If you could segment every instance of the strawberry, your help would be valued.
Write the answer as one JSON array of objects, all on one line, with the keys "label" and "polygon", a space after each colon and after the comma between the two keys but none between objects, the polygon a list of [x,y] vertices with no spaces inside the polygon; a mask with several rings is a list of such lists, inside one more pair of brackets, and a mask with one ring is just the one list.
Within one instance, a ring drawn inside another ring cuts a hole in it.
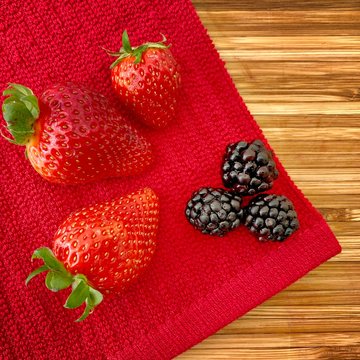
[{"label": "strawberry", "polygon": [[27,158],[38,173],[49,181],[62,184],[72,184],[89,182],[108,177],[134,175],[143,171],[150,163],[152,159],[152,153],[150,143],[132,127],[129,122],[112,107],[104,96],[73,84],[57,85],[46,90],[38,100],[31,90],[24,86],[16,84],[11,84],[3,93],[6,98],[2,106],[3,116],[7,123],[7,129],[14,139],[7,139],[18,145],[25,145]]},{"label": "strawberry", "polygon": [[165,36],[159,43],[153,43],[149,42],[133,48],[130,44],[127,32],[125,30],[122,37],[122,47],[119,52],[108,52],[110,55],[119,57],[111,66],[112,85],[120,99],[126,105],[146,124],[155,128],[163,128],[174,118],[176,107],[180,82],[179,66],[165,42]]},{"label": "strawberry", "polygon": [[156,247],[156,235],[158,226],[159,204],[157,195],[149,188],[145,188],[121,198],[101,204],[82,209],[71,214],[60,226],[55,235],[52,250],[46,247],[38,248],[31,257],[44,260],[44,265],[32,272],[26,280],[26,284],[34,277],[44,271],[48,271],[45,282],[48,289],[58,291],[72,286],[72,291],[64,306],[68,308],[76,308],[85,303],[85,309],[83,314],[77,321],[83,321],[89,314],[103,299],[101,292],[119,292],[124,290],[137,279],[144,269],[148,266]]}]

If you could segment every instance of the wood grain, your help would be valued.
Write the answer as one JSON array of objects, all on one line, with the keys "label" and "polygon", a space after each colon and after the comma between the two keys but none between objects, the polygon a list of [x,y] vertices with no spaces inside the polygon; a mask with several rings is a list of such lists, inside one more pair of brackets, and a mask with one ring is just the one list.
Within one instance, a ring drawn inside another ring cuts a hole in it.
[{"label": "wood grain", "polygon": [[342,244],[343,253],[316,269],[284,291],[180,356],[179,359],[240,359],[247,360],[318,359],[325,360],[360,359],[360,80],[360,2],[352,0],[299,0],[295,1],[283,0],[194,0],[194,5],[223,59],[240,93],[292,178],[323,215]]}]

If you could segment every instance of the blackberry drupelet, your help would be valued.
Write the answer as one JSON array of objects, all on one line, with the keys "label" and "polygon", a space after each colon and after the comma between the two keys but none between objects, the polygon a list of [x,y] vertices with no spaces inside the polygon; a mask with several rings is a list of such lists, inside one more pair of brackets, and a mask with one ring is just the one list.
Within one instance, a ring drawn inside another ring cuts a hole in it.
[{"label": "blackberry drupelet", "polygon": [[244,141],[228,145],[227,148],[222,168],[222,174],[223,182],[225,186],[236,191],[242,195],[251,195],[268,190],[273,186],[273,182],[278,176],[278,171],[277,169],[271,153],[260,140],[256,140],[251,143],[248,143]]},{"label": "blackberry drupelet", "polygon": [[190,223],[204,234],[223,236],[228,232],[241,224],[243,216],[243,210],[241,207],[242,198],[238,195],[223,189],[205,188],[200,188],[198,191],[194,192],[187,205],[185,213]]},{"label": "blackberry drupelet", "polygon": [[299,228],[299,223],[297,218],[297,214],[291,201],[287,198],[285,196],[272,194],[261,194],[251,200],[249,204],[245,209],[245,225],[256,235],[257,235],[260,241],[265,241],[269,240],[276,241],[283,241]]}]

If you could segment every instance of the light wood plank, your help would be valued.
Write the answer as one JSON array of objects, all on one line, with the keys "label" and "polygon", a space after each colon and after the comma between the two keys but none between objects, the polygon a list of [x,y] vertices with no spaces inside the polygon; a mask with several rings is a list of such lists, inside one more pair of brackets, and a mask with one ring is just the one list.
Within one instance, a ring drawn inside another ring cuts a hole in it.
[{"label": "light wood plank", "polygon": [[341,169],[340,174],[339,173],[339,169],[327,168],[323,169],[317,169],[315,172],[314,169],[293,169],[289,170],[289,172],[293,178],[298,181],[309,181],[330,182],[334,182],[339,180],[343,181],[356,182],[360,182],[360,168],[351,168]]},{"label": "light wood plank", "polygon": [[[349,153],[359,153],[359,140],[356,139],[352,140],[340,140],[341,134],[339,133],[337,140],[335,135],[332,140],[324,140],[326,139],[315,140],[311,137],[307,139],[305,137],[301,140],[295,138],[290,141],[283,138],[279,138],[274,132],[268,132],[267,129],[263,129],[264,134],[266,133],[268,140],[275,151],[281,153],[297,154],[302,153],[310,153],[317,154],[318,152],[329,153],[334,153],[345,156]],[[294,128],[293,132],[300,131]],[[302,133],[306,129],[301,129]],[[310,131],[307,135],[311,135]],[[314,130],[312,134],[315,134]],[[280,128],[281,130],[286,130]]]},{"label": "light wood plank", "polygon": [[224,348],[229,349],[240,349],[247,348],[256,349],[285,348],[290,346],[297,347],[311,347],[334,346],[352,346],[355,344],[360,344],[360,332],[334,333],[319,333],[316,337],[311,334],[304,333],[286,334],[281,334],[275,338],[272,334],[258,334],[255,338],[253,335],[245,334],[238,336],[235,334],[219,334],[206,341],[202,346],[203,349],[220,349]]},{"label": "light wood plank", "polygon": [[360,195],[360,190],[358,182],[348,182],[338,180],[340,181],[334,181],[327,183],[326,181],[325,183],[314,181],[295,181],[296,185],[304,192],[306,196],[317,195]]},{"label": "light wood plank", "polygon": [[329,209],[330,208],[336,211],[343,208],[346,212],[349,211],[351,212],[354,209],[360,209],[360,196],[355,194],[345,195],[340,195],[332,194],[328,195],[318,194],[307,194],[307,196],[317,208]]},{"label": "light wood plank", "polygon": [[257,37],[248,36],[244,37],[240,36],[233,36],[219,37],[213,34],[212,38],[219,51],[228,50],[241,49],[241,51],[263,50],[268,50],[273,51],[285,49],[288,51],[298,50],[305,53],[308,50],[320,51],[320,49],[326,49],[326,51],[343,51],[350,50],[351,52],[360,54],[360,49],[356,50],[360,40],[360,36],[318,36],[314,35],[310,36],[300,36],[296,37],[292,36],[255,36]]},{"label": "light wood plank", "polygon": [[298,306],[299,308],[303,308],[306,306],[315,304],[324,306],[343,305],[360,305],[360,292],[356,290],[341,289],[343,290],[323,290],[303,291],[299,290],[285,291],[281,292],[273,297],[271,299],[267,300],[265,304],[277,306]]},{"label": "light wood plank", "polygon": [[316,349],[310,348],[299,349],[295,348],[291,349],[273,349],[270,356],[269,349],[264,350],[264,349],[257,350],[245,348],[240,350],[232,349],[222,349],[218,351],[202,349],[198,352],[196,348],[190,352],[186,353],[179,357],[180,360],[206,359],[210,360],[229,359],[251,360],[255,359],[259,360],[284,359],[288,360],[301,359],[313,360],[322,359],[330,359],[325,357],[329,353],[327,348],[320,348]]},{"label": "light wood plank", "polygon": [[[286,102],[282,103],[274,102],[268,102],[265,104],[261,102],[248,102],[248,108],[255,116],[259,114],[261,115],[268,114],[294,114],[296,115],[304,113],[311,114],[330,114],[328,115],[342,114],[355,115],[360,114],[359,107],[359,103],[346,101],[348,102],[306,102],[296,103]],[[355,129],[356,135],[350,137],[350,139],[359,139],[358,129]],[[345,128],[344,130],[351,133],[355,130]],[[342,135],[340,127],[338,135]],[[348,137],[340,137],[343,139],[348,139]],[[283,129],[277,129],[280,131]]]},{"label": "light wood plank", "polygon": [[[353,10],[357,10],[358,5],[352,0],[342,0],[338,2],[334,2],[331,0],[318,0],[315,2],[307,0],[298,0],[294,2],[286,0],[263,0],[260,2],[255,3],[251,0],[244,0],[240,2],[237,0],[228,0],[224,1],[220,0],[192,0],[193,3],[198,10],[202,10],[213,11],[221,9],[228,11],[233,11],[237,9],[245,10],[251,10],[252,12],[262,10],[270,12],[286,11],[291,10],[302,11],[306,10],[310,13],[315,11],[319,14],[330,11]],[[302,22],[302,17],[295,18],[299,24]]]},{"label": "light wood plank", "polygon": [[277,115],[267,114],[265,115],[257,115],[256,120],[260,124],[262,128],[298,128],[300,132],[301,129],[308,128],[316,129],[320,127],[327,127],[325,128],[333,127],[337,128],[346,125],[347,128],[353,128],[351,127],[360,128],[360,116],[356,115],[346,115],[342,114],[332,115],[307,115],[309,114],[291,115],[279,114]]},{"label": "light wood plank", "polygon": [[[317,210],[319,210],[327,221],[327,222],[340,221],[349,223],[354,221],[359,222],[360,220],[360,209],[354,208],[356,209],[350,208],[321,208]],[[360,233],[358,230],[357,234],[359,234]]]},{"label": "light wood plank", "polygon": [[350,62],[360,61],[360,50],[334,50],[322,49],[301,50],[292,50],[283,49],[271,50],[273,51],[259,49],[245,50],[240,49],[232,50],[223,50],[219,51],[223,60],[250,61],[262,59],[269,61],[310,61],[314,62],[319,61]]},{"label": "light wood plank", "polygon": [[[359,11],[355,10],[343,10],[315,12],[301,9],[297,10],[269,11],[269,9],[253,11],[242,8],[238,10],[227,11],[215,10],[210,12],[205,10],[200,10],[198,13],[205,26],[214,34],[220,33],[225,36],[249,36],[247,35],[267,36],[270,32],[279,35],[314,35],[314,31],[317,35],[327,36],[328,35],[358,35],[360,31],[360,26],[357,20],[359,17]],[[299,22],[293,20],[300,19],[303,26],[299,26]]]},{"label": "light wood plank", "polygon": [[[310,317],[296,318],[288,316],[280,317],[282,316],[266,318],[251,317],[250,315],[245,315],[244,317],[232,323],[218,333],[220,334],[268,334],[297,333],[313,333],[319,336],[317,333],[329,332],[360,332],[359,318],[357,316],[353,318],[349,316],[336,316],[332,318],[318,316],[313,318]],[[303,308],[304,313],[307,309]]]}]

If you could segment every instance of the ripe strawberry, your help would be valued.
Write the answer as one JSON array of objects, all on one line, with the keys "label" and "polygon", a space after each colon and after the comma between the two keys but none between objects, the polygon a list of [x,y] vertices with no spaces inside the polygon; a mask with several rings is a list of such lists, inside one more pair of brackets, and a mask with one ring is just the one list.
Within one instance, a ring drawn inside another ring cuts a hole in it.
[{"label": "ripe strawberry", "polygon": [[7,123],[7,128],[13,137],[10,141],[18,145],[25,145],[27,158],[38,173],[46,179],[52,182],[64,184],[84,183],[108,177],[132,175],[138,174],[148,166],[152,159],[152,152],[149,142],[132,127],[127,120],[112,107],[104,96],[72,84],[54,86],[45,91],[39,100],[34,95],[32,91],[24,86],[16,84],[11,84],[3,93],[6,98],[2,106],[3,116]]},{"label": "ripe strawberry", "polygon": [[146,124],[156,128],[163,128],[174,118],[180,82],[179,66],[170,51],[169,46],[165,45],[166,38],[164,37],[159,43],[146,43],[137,47],[131,47],[126,29],[122,37],[122,47],[118,53],[108,53],[119,58],[111,65],[112,84],[121,101],[125,104]]},{"label": "ripe strawberry", "polygon": [[46,278],[46,286],[53,291],[61,290],[72,286],[72,291],[64,306],[68,308],[77,308],[85,302],[86,306],[83,314],[77,321],[85,319],[92,310],[101,302],[103,297],[99,290],[106,292],[117,292],[122,291],[135,281],[149,263],[155,250],[156,244],[156,235],[158,226],[159,206],[158,198],[151,188],[145,188],[121,198],[101,204],[82,209],[71,214],[62,224],[55,235],[52,250],[45,247],[37,249],[34,253],[32,258],[42,259],[45,264],[31,273],[26,280],[26,284],[34,277],[43,271],[48,271]]}]

